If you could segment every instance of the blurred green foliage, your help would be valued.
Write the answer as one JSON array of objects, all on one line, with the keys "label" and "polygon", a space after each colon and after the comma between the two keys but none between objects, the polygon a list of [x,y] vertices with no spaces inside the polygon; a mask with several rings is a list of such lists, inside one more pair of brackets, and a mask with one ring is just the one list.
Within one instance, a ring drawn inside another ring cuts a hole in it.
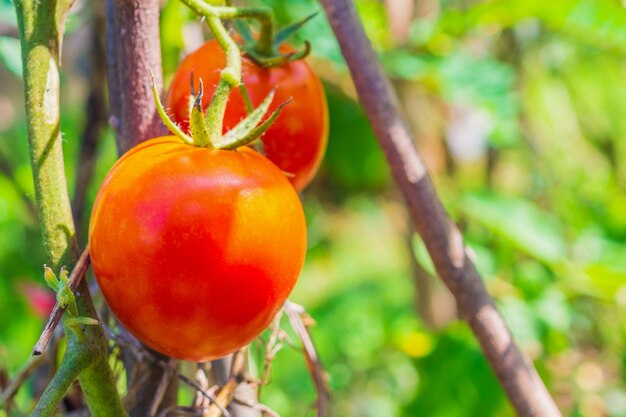
[{"label": "blurred green foliage", "polygon": [[[448,210],[460,225],[486,283],[521,346],[533,360],[566,416],[626,416],[626,338],[626,92],[624,57],[626,50],[626,9],[618,0],[489,0],[485,1],[437,0],[397,1],[355,0],[364,25],[399,96],[406,115]],[[317,323],[312,334],[333,387],[334,409],[337,416],[426,416],[439,417],[508,416],[514,414],[466,325],[443,314],[455,306],[435,278],[422,242],[410,233],[410,225],[382,153],[357,101],[338,47],[322,13],[297,33],[293,42],[312,41],[312,62],[324,79],[327,90],[331,124],[329,148],[318,180],[302,195],[309,226],[309,255],[293,300],[305,306]],[[0,364],[13,373],[26,360],[45,320],[27,303],[25,284],[43,286],[41,266],[45,260],[31,206],[33,195],[28,158],[17,40],[0,37],[0,319]],[[85,106],[85,72],[72,60],[85,51],[78,39],[90,22],[87,2],[70,17],[70,31],[65,47],[62,127],[69,185],[73,191]],[[262,388],[261,399],[284,416],[311,416],[315,392],[300,350],[286,345],[273,362],[272,384]],[[164,71],[168,80],[181,57],[207,32],[179,2],[165,1],[161,17]],[[256,2],[271,6],[283,25],[321,9],[314,0],[265,0]],[[101,138],[98,161],[86,205],[90,207],[99,183],[116,156],[112,131]],[[14,23],[11,3],[1,0],[0,21]],[[17,397],[23,411],[33,402],[27,387]],[[254,345],[258,357],[262,353],[261,342]],[[431,300],[430,316],[423,302]]]}]

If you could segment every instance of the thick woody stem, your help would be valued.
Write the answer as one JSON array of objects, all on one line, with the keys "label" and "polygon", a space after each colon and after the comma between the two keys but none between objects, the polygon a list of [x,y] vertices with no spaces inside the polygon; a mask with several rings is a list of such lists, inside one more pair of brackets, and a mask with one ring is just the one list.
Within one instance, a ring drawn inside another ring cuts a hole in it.
[{"label": "thick woody stem", "polygon": [[447,215],[423,163],[415,147],[413,138],[401,113],[395,95],[386,79],[371,45],[365,34],[354,7],[350,0],[321,0],[351,73],[360,99],[390,165],[395,179],[406,200],[417,231],[424,241],[438,273],[455,297],[461,314],[471,327],[490,363],[518,414],[525,417],[557,417],[561,414],[533,366],[519,349],[469,257],[460,232]]},{"label": "thick woody stem", "polygon": [[[20,0],[15,2],[20,34],[24,75],[24,83],[31,162],[35,187],[35,197],[44,244],[50,266],[58,271],[61,266],[73,267],[78,257],[78,249],[64,170],[60,130],[60,95],[59,58],[66,16],[73,1],[69,0],[44,1]],[[86,399],[93,417],[125,416],[107,360],[107,341],[101,328],[97,326],[87,326],[85,343],[79,343],[73,333],[66,329],[67,347],[62,368],[57,374],[36,406],[42,416],[52,415],[60,399],[78,374]],[[85,281],[77,287],[76,301],[78,312],[81,316],[95,317],[95,312]]]},{"label": "thick woody stem", "polygon": [[132,147],[145,140],[161,135],[166,132],[156,112],[156,106],[151,93],[151,70],[154,75],[154,80],[160,91],[162,87],[161,53],[159,31],[159,0],[136,1],[118,0],[107,0],[107,59],[111,113],[111,122],[117,133],[118,150],[121,155]]}]

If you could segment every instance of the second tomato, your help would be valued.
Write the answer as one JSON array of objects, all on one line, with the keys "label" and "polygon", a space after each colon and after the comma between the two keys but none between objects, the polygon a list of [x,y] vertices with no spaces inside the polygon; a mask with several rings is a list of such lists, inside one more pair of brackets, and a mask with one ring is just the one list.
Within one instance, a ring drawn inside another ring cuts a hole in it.
[{"label": "second tomato", "polygon": [[[298,191],[306,187],[316,174],[326,148],[328,133],[328,111],[323,87],[319,79],[307,62],[303,60],[295,61],[267,68],[263,68],[244,56],[242,63],[242,79],[249,93],[253,105],[257,105],[276,87],[276,93],[270,111],[274,110],[281,103],[292,98],[292,102],[284,108],[280,116],[262,138],[264,154],[271,160],[288,176],[291,182]],[[226,65],[223,51],[215,40],[211,40],[185,58],[174,75],[166,101],[166,105],[172,117],[186,132],[189,128],[189,98],[191,87],[190,81],[193,74],[194,88],[198,91],[200,77],[204,83],[203,109],[207,108],[220,76],[220,71]],[[246,115],[245,103],[239,90],[234,89],[230,97],[224,120],[224,131],[231,129]]]}]

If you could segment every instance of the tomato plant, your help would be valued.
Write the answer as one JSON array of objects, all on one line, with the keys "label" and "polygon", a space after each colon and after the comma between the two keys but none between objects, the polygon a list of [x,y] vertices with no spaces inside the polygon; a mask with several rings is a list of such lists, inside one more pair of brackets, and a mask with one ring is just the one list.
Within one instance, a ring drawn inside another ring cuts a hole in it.
[{"label": "tomato plant", "polygon": [[281,307],[294,285],[303,264],[306,247],[306,226],[302,208],[295,190],[277,167],[257,152],[245,147],[234,151],[205,148],[183,143],[173,135],[149,140],[130,150],[110,170],[100,190],[93,208],[89,231],[92,262],[99,286],[111,309],[128,330],[150,347],[169,356],[187,360],[203,361],[221,357],[243,346],[261,333]]},{"label": "tomato plant", "polygon": [[[276,66],[262,67],[244,56],[242,60],[242,82],[246,86],[252,103],[257,104],[276,87],[273,109],[292,97],[292,102],[284,109],[281,116],[262,137],[264,154],[287,174],[294,187],[299,191],[306,187],[316,174],[326,148],[328,133],[328,113],[325,95],[321,82],[308,63],[303,60],[289,61]],[[166,100],[166,105],[173,119],[188,133],[189,127],[189,98],[191,91],[191,80],[193,76],[194,89],[198,91],[199,77],[204,81],[205,91],[202,106],[206,108],[220,76],[220,70],[225,66],[225,54],[216,40],[210,40],[183,60],[173,78]],[[224,131],[229,130],[241,120],[246,114],[245,102],[240,91],[235,88],[231,93],[224,120]],[[290,46],[283,46],[283,51],[290,51]]]}]

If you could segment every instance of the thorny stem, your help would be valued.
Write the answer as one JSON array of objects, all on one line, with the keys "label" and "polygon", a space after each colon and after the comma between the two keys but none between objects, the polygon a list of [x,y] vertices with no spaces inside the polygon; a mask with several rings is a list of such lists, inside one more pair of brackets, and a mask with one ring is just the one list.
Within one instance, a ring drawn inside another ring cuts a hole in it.
[{"label": "thorny stem", "polygon": [[[44,243],[49,263],[54,270],[59,270],[62,266],[73,267],[78,257],[78,249],[64,170],[60,131],[59,80],[59,59],[65,22],[72,0],[52,0],[48,1],[16,0],[15,4],[20,34],[24,75],[24,83],[28,129],[36,201]],[[101,328],[97,326],[86,326],[86,343],[78,343],[75,336],[66,328],[68,345],[61,369],[56,375],[37,405],[35,416],[49,416],[53,414],[60,400],[75,378],[79,376],[87,403],[94,417],[125,416],[107,359],[107,341]],[[77,291],[77,309],[81,316],[95,317],[95,312],[86,283],[82,282]]]}]

